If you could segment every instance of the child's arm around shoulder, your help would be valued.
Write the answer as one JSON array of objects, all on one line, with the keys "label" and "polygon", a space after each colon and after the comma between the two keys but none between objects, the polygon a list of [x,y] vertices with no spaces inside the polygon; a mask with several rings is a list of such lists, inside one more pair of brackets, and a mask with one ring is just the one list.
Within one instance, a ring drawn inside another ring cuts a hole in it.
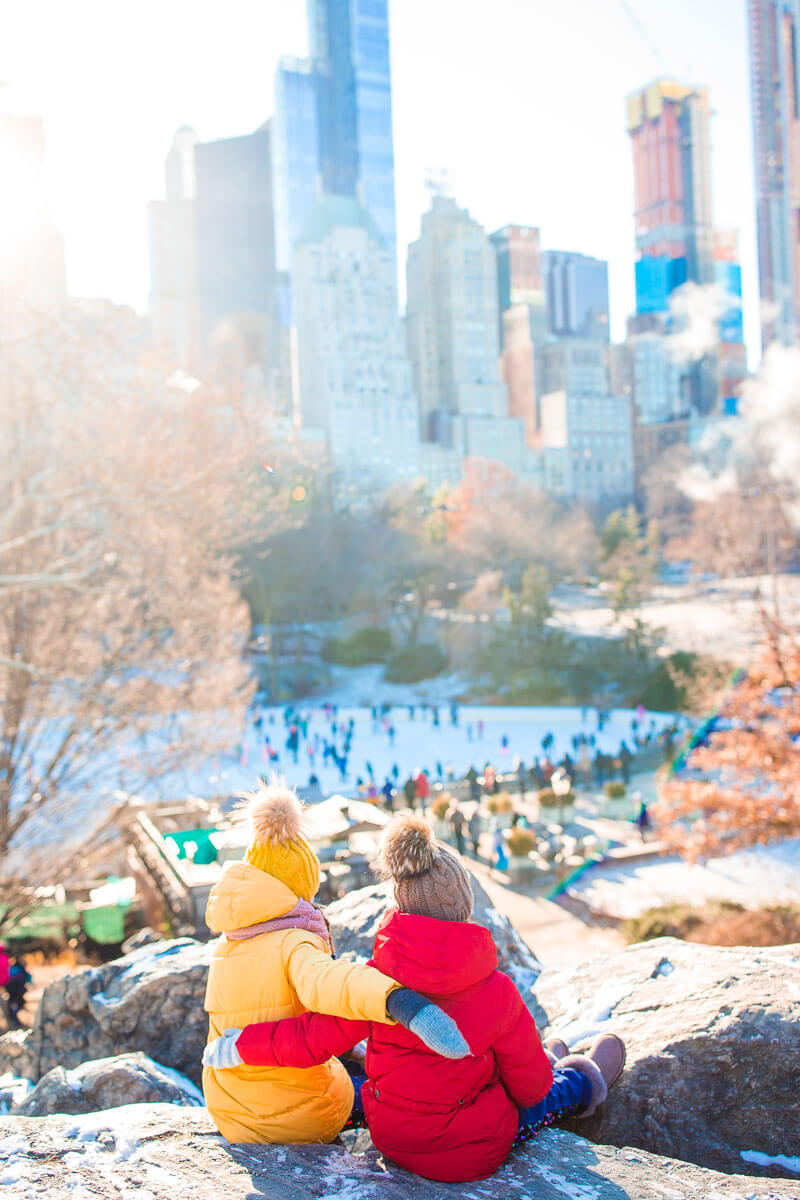
[{"label": "child's arm around shoulder", "polygon": [[363,1021],[353,1021],[318,1013],[308,1012],[297,1018],[289,1018],[274,1022],[261,1022],[246,1026],[236,1040],[236,1047],[244,1063],[248,1065],[306,1068],[323,1064],[333,1056],[344,1053],[370,1034],[370,1023]]},{"label": "child's arm around shoulder", "polygon": [[502,981],[502,1006],[499,1010],[504,1014],[503,1027],[492,1048],[501,1080],[510,1097],[518,1107],[527,1107],[537,1103],[547,1094],[553,1083],[553,1072],[533,1019],[513,981],[503,973],[497,972]]},{"label": "child's arm around shoulder", "polygon": [[374,967],[331,958],[328,953],[319,948],[313,936],[298,932],[286,940],[284,952],[284,969],[302,1005],[311,1012],[328,1014],[350,1020],[373,1021],[393,1023],[387,1013],[386,1002],[390,993],[401,985],[384,975]]}]

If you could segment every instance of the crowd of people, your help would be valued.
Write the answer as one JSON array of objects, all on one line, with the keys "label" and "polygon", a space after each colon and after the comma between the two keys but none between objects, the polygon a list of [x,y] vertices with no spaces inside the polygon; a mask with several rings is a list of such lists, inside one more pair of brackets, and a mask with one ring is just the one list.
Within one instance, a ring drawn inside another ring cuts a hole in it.
[{"label": "crowd of people", "polygon": [[[407,775],[396,759],[386,771],[378,772],[371,761],[369,745],[360,750],[358,768],[354,768],[359,728],[353,716],[340,716],[338,705],[326,703],[315,721],[310,712],[288,704],[279,716],[274,710],[255,710],[252,720],[266,776],[270,769],[308,765],[308,787],[320,785],[320,768],[335,768],[340,787],[353,788],[360,796],[378,801],[380,795],[391,810],[401,792],[407,807],[426,797],[418,791],[433,781],[453,782],[459,775],[443,753]],[[617,778],[628,784],[637,754],[656,750],[666,762],[674,756],[679,727],[677,721],[661,729],[640,705],[631,718],[629,733],[612,753],[599,744],[611,716],[604,708],[582,709],[580,730],[570,736],[568,749],[556,755],[556,736],[547,730],[531,756],[530,767],[517,755],[512,761],[509,736],[503,732],[497,748],[504,762],[503,775],[515,775],[519,792],[547,787],[554,771],[561,769],[579,784],[601,786]],[[463,722],[459,704],[452,702],[445,706],[426,703],[401,706],[409,721],[425,721],[432,735],[420,740],[419,750],[437,750],[436,731],[447,725],[455,729],[463,728],[469,743],[478,744],[486,740],[486,723],[480,717]],[[387,748],[394,749],[397,733],[396,708],[386,703],[370,707],[370,738],[385,738]],[[242,767],[253,767],[247,749],[240,742],[235,751]],[[481,769],[484,777],[495,769],[488,760]],[[471,764],[466,777],[477,776],[477,769]],[[427,783],[419,783],[422,774]]]},{"label": "crowd of people", "polygon": [[[511,825],[528,824],[521,805],[527,794],[549,788],[556,772],[576,786],[601,788],[615,779],[629,784],[638,754],[655,751],[665,760],[672,759],[680,729],[677,721],[662,727],[640,705],[631,716],[627,734],[613,751],[607,750],[610,713],[602,708],[582,709],[580,729],[570,735],[566,750],[562,731],[560,748],[554,733],[546,729],[528,764],[518,756],[512,759],[508,734],[488,738],[484,720],[478,716],[465,722],[459,704],[452,702],[445,706],[427,703],[393,706],[386,704],[371,706],[368,728],[372,739],[385,737],[387,747],[394,747],[399,719],[428,725],[428,736],[419,739],[419,750],[437,746],[436,731],[446,726],[463,729],[469,743],[493,746],[501,759],[508,759],[498,768],[487,758],[479,768],[473,763],[461,774],[440,756],[427,765],[403,772],[397,760],[379,776],[369,756],[369,745],[360,752],[361,770],[352,770],[359,732],[363,735],[364,721],[340,713],[338,706],[328,702],[315,714],[290,704],[281,711],[256,710],[252,724],[263,746],[262,759],[273,765],[309,763],[308,790],[321,789],[318,767],[336,767],[340,787],[381,806],[390,814],[403,810],[427,810],[437,784],[446,786],[463,779],[469,785],[469,804],[464,808],[456,801],[445,816],[450,838],[460,854],[471,853],[478,858],[483,826],[479,805],[484,797],[502,788],[518,798]],[[505,833],[496,817],[489,819],[489,861],[501,871],[508,866]],[[637,793],[633,797],[639,813],[634,819],[643,841],[651,826],[646,804]],[[247,754],[240,745],[236,751],[247,766]]]}]

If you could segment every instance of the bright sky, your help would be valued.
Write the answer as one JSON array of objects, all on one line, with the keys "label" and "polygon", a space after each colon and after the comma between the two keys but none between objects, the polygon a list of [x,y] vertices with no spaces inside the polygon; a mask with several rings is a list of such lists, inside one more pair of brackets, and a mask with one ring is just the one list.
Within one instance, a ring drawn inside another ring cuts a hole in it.
[{"label": "bright sky", "polygon": [[[540,225],[546,248],[578,250],[610,260],[613,335],[620,339],[633,304],[632,168],[623,107],[626,94],[663,74],[709,87],[715,115],[712,130],[715,222],[741,230],[747,333],[752,359],[758,354],[757,294],[745,0],[627,0],[648,34],[638,34],[621,0],[390,0],[399,245],[403,247],[418,234],[420,216],[427,204],[423,183],[426,166],[449,167],[457,200],[490,230],[509,222]],[[0,93],[0,106],[45,116],[53,215],[66,236],[70,290],[77,294],[106,295],[144,310],[149,290],[145,203],[163,194],[163,162],[176,127],[189,123],[203,140],[248,133],[272,113],[274,68],[280,54],[306,52],[305,0],[53,0],[27,0],[6,8],[0,45],[0,78],[14,85]]]}]

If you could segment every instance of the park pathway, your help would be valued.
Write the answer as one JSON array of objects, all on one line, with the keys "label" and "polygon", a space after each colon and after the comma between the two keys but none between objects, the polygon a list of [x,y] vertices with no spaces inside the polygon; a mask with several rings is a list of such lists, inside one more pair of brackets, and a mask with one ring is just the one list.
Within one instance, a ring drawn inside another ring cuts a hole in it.
[{"label": "park pathway", "polygon": [[542,896],[532,897],[517,891],[506,883],[482,861],[470,859],[469,866],[485,889],[498,911],[509,919],[519,934],[541,962],[548,966],[566,966],[611,954],[627,944],[617,929],[586,924],[564,908]]}]

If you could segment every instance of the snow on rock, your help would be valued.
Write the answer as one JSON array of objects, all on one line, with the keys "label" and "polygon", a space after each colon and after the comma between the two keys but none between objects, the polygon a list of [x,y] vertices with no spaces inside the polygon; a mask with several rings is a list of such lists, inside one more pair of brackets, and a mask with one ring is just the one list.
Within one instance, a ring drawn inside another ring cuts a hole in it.
[{"label": "snow on rock", "polygon": [[613,1031],[611,1027],[612,1015],[617,1006],[630,995],[632,989],[627,985],[622,985],[612,980],[601,988],[592,998],[591,1003],[587,1006],[574,999],[553,1031],[553,1035],[559,1037],[570,1046],[581,1044],[600,1034]]},{"label": "snow on rock", "polygon": [[0,1076],[0,1115],[5,1115],[16,1105],[25,1099],[33,1087],[32,1080],[6,1072]]},{"label": "snow on rock", "polygon": [[220,1137],[205,1110],[150,1104],[123,1107],[82,1117],[4,1118],[0,1125],[0,1182],[12,1184],[20,1200],[38,1200],[62,1195],[97,1200],[169,1200],[189,1195],[202,1200],[250,1200],[254,1195],[305,1200],[442,1200],[449,1196],[485,1200],[620,1200],[624,1197],[665,1197],[676,1200],[713,1196],[715,1200],[796,1200],[796,1182],[719,1174],[687,1163],[588,1143],[565,1131],[547,1130],[512,1156],[492,1178],[462,1185],[442,1185],[414,1176],[378,1156],[367,1140],[365,1152],[355,1156],[339,1145],[285,1146],[229,1145]]},{"label": "snow on rock", "polygon": [[698,905],[715,900],[730,900],[751,908],[789,903],[800,904],[800,837],[770,846],[759,846],[721,858],[709,859],[703,864],[689,864],[676,857],[664,858],[657,861],[611,867],[604,866],[590,870],[568,888],[568,894],[582,901],[592,910],[620,918],[635,917],[653,907],[677,902]]},{"label": "snow on rock", "polygon": [[30,1092],[16,1104],[12,1111],[15,1115],[42,1116],[54,1113],[83,1113],[118,1107],[122,1104],[165,1102],[176,1104],[203,1105],[204,1100],[199,1088],[178,1072],[162,1066],[140,1051],[87,1062],[69,1071],[59,1066],[47,1072]]},{"label": "snow on rock", "polygon": [[800,1095],[796,1085],[800,1044],[800,947],[716,948],[667,938],[646,942],[575,967],[544,969],[533,988],[547,1033],[561,1036],[579,1048],[596,1033],[616,1033],[627,1043],[627,1067],[597,1116],[570,1126],[594,1140],[619,1146],[627,1145],[729,1171],[742,1170],[741,1152],[754,1144],[773,1156],[786,1150],[786,1130],[800,1130]]},{"label": "snow on rock", "polygon": [[800,1175],[800,1156],[774,1155],[768,1155],[754,1151],[740,1151],[741,1158],[746,1162],[765,1167],[776,1166]]}]

